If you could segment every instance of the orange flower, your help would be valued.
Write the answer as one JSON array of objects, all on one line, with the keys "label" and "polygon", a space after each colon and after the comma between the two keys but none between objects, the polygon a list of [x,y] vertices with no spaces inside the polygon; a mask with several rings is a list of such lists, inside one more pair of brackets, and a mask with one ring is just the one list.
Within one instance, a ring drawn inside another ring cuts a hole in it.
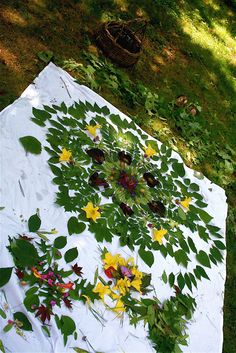
[{"label": "orange flower", "polygon": [[73,287],[74,283],[72,282],[70,282],[66,284],[61,283],[57,283],[56,286],[62,288],[71,290]]},{"label": "orange flower", "polygon": [[32,266],[31,270],[36,278],[40,278],[41,280],[41,275],[34,266],[33,268]]}]

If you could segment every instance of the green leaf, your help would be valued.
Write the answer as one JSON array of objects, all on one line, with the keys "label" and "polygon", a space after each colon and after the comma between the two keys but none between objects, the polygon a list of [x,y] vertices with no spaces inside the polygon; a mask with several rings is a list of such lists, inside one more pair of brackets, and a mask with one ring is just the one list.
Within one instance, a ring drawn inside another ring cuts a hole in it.
[{"label": "green leaf", "polygon": [[7,319],[5,318],[7,317],[5,312],[0,308],[0,315],[3,319]]},{"label": "green leaf", "polygon": [[77,353],[88,353],[90,352],[86,350],[78,347],[73,347],[73,350]]},{"label": "green leaf", "polygon": [[86,228],[86,225],[84,223],[80,222],[77,221],[79,220],[75,217],[71,217],[68,221],[67,225],[68,229],[68,232],[70,235],[75,234],[79,234],[83,232]]},{"label": "green leaf", "polygon": [[209,238],[209,236],[207,232],[205,227],[199,225],[197,226],[200,238],[207,242],[208,242]]},{"label": "green leaf", "polygon": [[13,324],[7,324],[3,329],[4,332],[6,333],[12,329],[13,328]]},{"label": "green leaf", "polygon": [[148,323],[151,327],[155,324],[156,318],[155,310],[153,306],[154,305],[150,305],[149,307],[148,305],[147,311]]},{"label": "green leaf", "polygon": [[210,250],[211,255],[218,261],[216,262],[221,262],[223,258],[222,254],[221,253],[218,249],[218,248],[213,246]]},{"label": "green leaf", "polygon": [[37,214],[35,214],[31,216],[28,221],[28,227],[30,232],[34,232],[38,231],[41,225],[41,220]]},{"label": "green leaf", "polygon": [[162,275],[162,279],[165,284],[166,284],[168,279],[167,280],[167,275],[165,271],[164,271]]},{"label": "green leaf", "polygon": [[33,154],[40,154],[42,150],[41,144],[35,137],[31,136],[24,136],[19,139],[24,148],[26,152],[29,152]]},{"label": "green leaf", "polygon": [[195,269],[194,268],[194,272],[197,278],[200,279],[202,278],[200,277],[203,277],[209,280],[210,280],[210,279],[204,269],[205,268],[201,268],[203,267],[197,265]]},{"label": "green leaf", "polygon": [[191,273],[189,273],[189,277],[194,286],[197,288],[197,282],[194,275]]},{"label": "green leaf", "polygon": [[179,175],[177,176],[184,177],[185,173],[185,169],[184,168],[183,163],[174,162],[172,165],[173,170]]},{"label": "green leaf", "polygon": [[211,267],[211,266],[209,258],[207,254],[202,250],[200,250],[198,254],[197,253],[196,258],[200,264],[206,267],[212,268]]},{"label": "green leaf", "polygon": [[150,267],[153,265],[154,261],[154,256],[152,252],[151,251],[147,251],[142,248],[140,248],[138,252],[143,261]]},{"label": "green leaf", "polygon": [[51,335],[49,330],[47,326],[41,326],[42,331],[45,333],[46,337],[50,337]]},{"label": "green leaf", "polygon": [[33,312],[35,311],[34,307],[38,307],[40,303],[39,298],[37,295],[33,294],[29,295],[27,295],[24,300],[23,302],[25,306],[28,311]]},{"label": "green leaf", "polygon": [[64,236],[61,236],[57,237],[54,241],[54,247],[58,249],[61,249],[65,247],[67,243],[67,238]]},{"label": "green leaf", "polygon": [[4,268],[0,268],[0,287],[2,287],[10,280],[12,272],[13,267],[6,267]]},{"label": "green leaf", "polygon": [[33,107],[32,111],[34,116],[35,116],[36,119],[42,122],[44,122],[49,119],[51,118],[51,116],[47,111],[39,109]]},{"label": "green leaf", "polygon": [[26,296],[34,294],[38,291],[39,288],[35,286],[36,287],[32,287],[25,292],[25,294]]},{"label": "green leaf", "polygon": [[199,192],[199,186],[195,183],[191,183],[189,187],[190,187],[190,189],[197,192],[198,190]]},{"label": "green leaf", "polygon": [[197,250],[195,245],[191,237],[188,237],[187,239],[190,249],[195,253],[197,253]]},{"label": "green leaf", "polygon": [[20,328],[23,330],[28,331],[33,331],[32,326],[30,322],[27,317],[26,317],[24,313],[20,312],[17,312],[13,314],[14,320],[18,320],[24,325]]},{"label": "green leaf", "polygon": [[66,336],[72,335],[75,330],[76,330],[76,326],[74,321],[70,317],[62,315],[61,318],[60,323],[61,321],[61,332]]},{"label": "green leaf", "polygon": [[180,289],[182,290],[184,288],[185,284],[185,280],[182,274],[183,273],[180,273],[177,278],[177,282]]},{"label": "green leaf", "polygon": [[14,260],[17,266],[24,267],[33,267],[39,260],[39,256],[37,251],[33,244],[32,245],[29,241],[22,239],[18,239],[12,244],[11,245],[11,252],[12,252],[14,256]]},{"label": "green leaf", "polygon": [[174,253],[174,255],[175,259],[177,263],[177,264],[181,264],[185,267],[187,267],[187,266],[189,259],[185,251],[181,249],[180,249],[178,250]]},{"label": "green leaf", "polygon": [[205,224],[209,223],[209,222],[214,218],[211,216],[205,211],[201,209],[197,209],[197,211],[200,217]]},{"label": "green leaf", "polygon": [[222,242],[218,240],[215,240],[214,243],[217,248],[221,250],[225,250],[226,248],[225,244]]},{"label": "green leaf", "polygon": [[185,282],[187,286],[190,290],[191,292],[192,290],[192,283],[190,278],[188,274],[186,272],[184,276]]},{"label": "green leaf", "polygon": [[182,208],[180,207],[178,207],[178,212],[179,216],[182,220],[186,220],[187,219],[186,214]]},{"label": "green leaf", "polygon": [[2,353],[6,353],[2,340],[0,340],[0,350]]},{"label": "green leaf", "polygon": [[170,273],[169,276],[169,283],[170,287],[173,287],[175,280],[175,275],[172,273]]},{"label": "green leaf", "polygon": [[72,262],[72,261],[78,257],[78,251],[76,247],[75,247],[71,249],[70,249],[67,251],[66,252],[64,256],[66,263]]}]

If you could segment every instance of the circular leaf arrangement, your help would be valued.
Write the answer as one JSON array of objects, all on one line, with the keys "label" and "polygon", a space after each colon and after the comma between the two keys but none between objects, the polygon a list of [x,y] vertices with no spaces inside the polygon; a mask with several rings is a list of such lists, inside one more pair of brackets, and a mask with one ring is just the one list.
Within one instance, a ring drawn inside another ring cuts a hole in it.
[{"label": "circular leaf arrangement", "polygon": [[[207,206],[197,184],[192,182],[187,176],[184,165],[173,155],[172,150],[163,144],[159,146],[156,140],[150,138],[131,121],[123,120],[119,115],[111,114],[106,106],[101,108],[96,104],[78,102],[68,108],[63,102],[60,106],[44,107],[50,118],[45,119],[45,114],[40,114],[34,109],[35,116],[32,120],[40,125],[49,123],[47,138],[50,147],[44,147],[50,155],[49,164],[55,176],[53,180],[58,186],[57,203],[64,207],[66,211],[72,211],[77,213],[77,220],[73,219],[68,225],[69,233],[72,234],[73,223],[88,224],[88,228],[95,236],[98,242],[105,240],[110,242],[115,235],[119,237],[121,246],[127,245],[132,251],[137,245],[140,257],[150,266],[154,263],[153,251],[159,251],[164,257],[171,256],[182,269],[177,275],[173,273],[166,274],[167,280],[171,286],[176,285],[183,289],[185,285],[191,290],[199,279],[208,277],[204,269],[222,260],[221,251],[225,246],[219,239],[223,237],[219,232],[219,228],[211,224],[212,218],[205,210]],[[204,251],[196,245],[201,243],[208,242],[209,252]],[[192,271],[188,271],[188,264],[195,258],[196,264]],[[195,244],[192,236],[200,238]]]}]

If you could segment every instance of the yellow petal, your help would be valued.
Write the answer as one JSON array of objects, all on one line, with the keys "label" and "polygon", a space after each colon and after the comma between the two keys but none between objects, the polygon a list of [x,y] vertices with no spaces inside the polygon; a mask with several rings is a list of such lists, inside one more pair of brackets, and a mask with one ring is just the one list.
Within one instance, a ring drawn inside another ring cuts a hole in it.
[{"label": "yellow petal", "polygon": [[95,137],[96,137],[96,131],[97,129],[101,128],[101,125],[93,125],[95,126],[91,125],[87,125],[86,128],[91,135]]},{"label": "yellow petal", "polygon": [[144,151],[146,156],[148,157],[152,157],[153,155],[157,154],[157,151],[156,150],[152,148],[150,144],[148,144],[148,146],[143,148]]},{"label": "yellow petal", "polygon": [[63,153],[59,154],[59,161],[62,162],[69,162],[71,159],[72,154],[71,151],[68,150],[64,148],[63,147],[62,152]]},{"label": "yellow petal", "polygon": [[135,277],[135,279],[138,278],[136,279],[140,278],[140,280],[143,276],[143,273],[140,271],[135,267],[132,268],[132,273]]},{"label": "yellow petal", "polygon": [[99,294],[100,298],[103,300],[104,300],[104,296],[106,295],[110,295],[111,294],[111,290],[110,290],[109,286],[107,286],[103,285],[100,281],[95,288],[94,287],[93,292]]},{"label": "yellow petal", "polygon": [[141,293],[141,286],[142,282],[141,279],[137,279],[139,278],[135,279],[131,282],[131,286],[135,288],[135,289]]},{"label": "yellow petal", "polygon": [[103,261],[105,265],[104,268],[104,269],[108,269],[110,267],[114,267],[112,268],[117,269],[118,263],[119,265],[120,256],[121,255],[117,254],[113,256],[111,253],[107,252],[109,253],[106,253]]},{"label": "yellow petal", "polygon": [[162,229],[158,230],[157,229],[153,229],[153,239],[154,241],[158,241],[160,245],[162,244],[162,240],[165,235],[167,234],[167,230]]},{"label": "yellow petal", "polygon": [[191,197],[187,198],[184,198],[186,199],[180,202],[180,203],[185,209],[189,210],[189,204],[191,203],[192,199]]},{"label": "yellow petal", "polygon": [[99,207],[94,207],[92,202],[88,202],[88,204],[83,208],[81,209],[84,210],[86,213],[86,218],[91,219],[92,219],[95,223],[97,219],[101,217],[101,213],[97,210],[99,210]]},{"label": "yellow petal", "polygon": [[119,315],[120,313],[125,311],[124,303],[120,300],[118,300],[114,308],[112,309],[113,311],[118,313]]}]

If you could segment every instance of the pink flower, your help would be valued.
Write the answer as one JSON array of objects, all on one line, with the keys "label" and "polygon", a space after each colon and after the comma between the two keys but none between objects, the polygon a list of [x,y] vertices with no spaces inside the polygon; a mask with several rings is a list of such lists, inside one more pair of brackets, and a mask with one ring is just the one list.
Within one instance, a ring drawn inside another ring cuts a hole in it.
[{"label": "pink flower", "polygon": [[56,305],[56,301],[52,300],[51,299],[50,304],[51,306],[55,306]]},{"label": "pink flower", "polygon": [[120,266],[120,268],[122,275],[128,278],[132,277],[132,273],[131,270],[124,266]]},{"label": "pink flower", "polygon": [[54,277],[55,276],[53,272],[51,271],[49,271],[48,274],[49,277]]},{"label": "pink flower", "polygon": [[10,320],[8,320],[8,324],[11,325],[15,324],[14,323],[14,321]]},{"label": "pink flower", "polygon": [[51,286],[53,286],[53,280],[52,279],[48,279],[48,284]]},{"label": "pink flower", "polygon": [[48,276],[44,274],[45,275],[41,275],[41,279],[45,280],[49,277]]}]

